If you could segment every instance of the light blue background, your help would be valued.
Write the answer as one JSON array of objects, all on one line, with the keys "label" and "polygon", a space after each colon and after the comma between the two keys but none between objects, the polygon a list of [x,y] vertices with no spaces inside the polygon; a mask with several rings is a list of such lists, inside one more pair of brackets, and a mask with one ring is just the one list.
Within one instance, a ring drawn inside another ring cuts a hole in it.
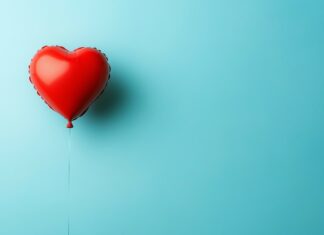
[{"label": "light blue background", "polygon": [[[324,235],[324,64],[324,1],[276,0],[183,1],[179,0],[150,1],[146,0],[93,1],[30,1],[2,1],[0,7],[1,89],[0,98],[0,235],[58,235],[67,233],[67,163],[70,140],[72,165],[71,200],[71,235],[195,235],[200,234],[245,235]],[[43,45],[62,45],[71,50],[81,46],[96,46],[108,55],[112,68],[112,80],[104,95],[85,116],[75,121],[71,136],[65,127],[66,121],[47,107],[37,95],[28,80],[28,65],[35,52]]]}]

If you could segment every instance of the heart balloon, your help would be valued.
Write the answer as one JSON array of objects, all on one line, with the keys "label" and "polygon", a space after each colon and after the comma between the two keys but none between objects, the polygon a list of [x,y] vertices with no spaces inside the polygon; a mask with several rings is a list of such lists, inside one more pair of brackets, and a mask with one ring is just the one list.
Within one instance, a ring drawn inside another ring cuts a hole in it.
[{"label": "heart balloon", "polygon": [[30,80],[37,92],[48,105],[52,109],[62,115],[68,121],[67,128],[73,128],[72,121],[83,115],[87,111],[89,107],[100,95],[104,91],[110,76],[110,68],[107,57],[97,49],[83,47],[73,51],[69,51],[63,47],[57,46],[45,46],[37,52],[33,58],[29,67]]}]

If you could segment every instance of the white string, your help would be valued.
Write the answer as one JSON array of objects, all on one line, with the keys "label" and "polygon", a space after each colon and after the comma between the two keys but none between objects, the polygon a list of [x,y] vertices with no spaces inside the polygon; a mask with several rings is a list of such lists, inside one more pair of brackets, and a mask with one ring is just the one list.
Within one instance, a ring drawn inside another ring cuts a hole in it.
[{"label": "white string", "polygon": [[69,132],[68,147],[68,161],[67,178],[67,198],[67,234],[70,235],[70,195],[71,177],[71,157],[72,153],[71,144],[71,128],[69,128]]}]

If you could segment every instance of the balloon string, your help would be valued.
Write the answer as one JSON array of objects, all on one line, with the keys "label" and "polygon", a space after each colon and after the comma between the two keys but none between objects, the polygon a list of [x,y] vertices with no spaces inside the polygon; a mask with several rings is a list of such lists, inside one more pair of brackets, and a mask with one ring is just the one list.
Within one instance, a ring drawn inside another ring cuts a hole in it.
[{"label": "balloon string", "polygon": [[71,129],[69,129],[68,149],[68,165],[67,185],[68,183],[67,188],[68,197],[67,199],[68,203],[67,208],[67,234],[70,235],[70,195],[71,177],[71,156],[72,152],[71,147]]}]

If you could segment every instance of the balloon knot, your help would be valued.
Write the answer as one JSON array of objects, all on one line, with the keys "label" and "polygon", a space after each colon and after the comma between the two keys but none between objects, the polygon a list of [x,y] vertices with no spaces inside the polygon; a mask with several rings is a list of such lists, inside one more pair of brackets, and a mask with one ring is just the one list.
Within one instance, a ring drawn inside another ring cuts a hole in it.
[{"label": "balloon knot", "polygon": [[73,128],[73,126],[72,121],[69,120],[66,126],[68,128]]}]

